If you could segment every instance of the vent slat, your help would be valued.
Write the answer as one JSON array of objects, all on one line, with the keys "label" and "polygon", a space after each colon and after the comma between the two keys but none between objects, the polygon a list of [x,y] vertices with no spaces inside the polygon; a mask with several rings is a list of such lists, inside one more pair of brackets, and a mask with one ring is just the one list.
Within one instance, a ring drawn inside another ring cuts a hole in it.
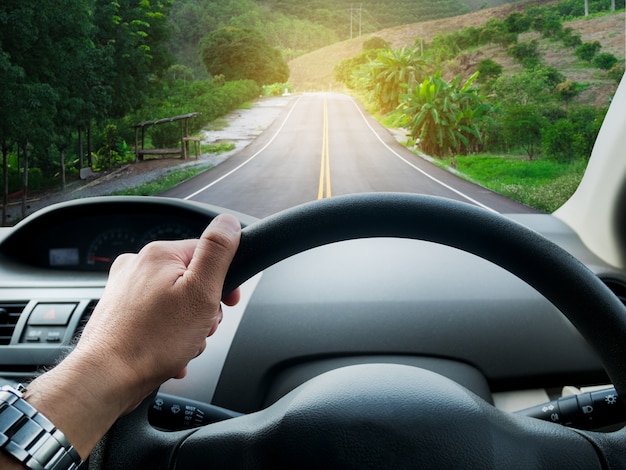
[{"label": "vent slat", "polygon": [[12,302],[10,303],[0,303],[0,345],[6,345],[10,344],[11,338],[21,314],[26,306],[28,302]]}]

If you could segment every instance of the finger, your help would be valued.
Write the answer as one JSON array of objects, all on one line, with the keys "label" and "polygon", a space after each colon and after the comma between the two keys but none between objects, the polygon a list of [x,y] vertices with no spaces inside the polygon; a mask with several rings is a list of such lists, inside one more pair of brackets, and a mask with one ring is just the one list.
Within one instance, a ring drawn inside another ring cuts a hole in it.
[{"label": "finger", "polygon": [[236,288],[235,290],[223,296],[222,301],[224,304],[231,307],[235,305],[240,301],[241,293],[239,288]]},{"label": "finger", "polygon": [[197,245],[192,259],[188,269],[188,275],[195,277],[197,276],[202,280],[212,289],[221,293],[224,277],[239,245],[241,233],[241,227],[239,221],[233,216],[226,214],[220,214],[209,225],[202,235]]}]

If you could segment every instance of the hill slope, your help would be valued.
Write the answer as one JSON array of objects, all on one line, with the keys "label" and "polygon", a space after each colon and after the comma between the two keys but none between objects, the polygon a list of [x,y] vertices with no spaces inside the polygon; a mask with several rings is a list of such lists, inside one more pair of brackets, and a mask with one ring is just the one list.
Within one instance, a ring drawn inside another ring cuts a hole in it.
[{"label": "hill slope", "polygon": [[[533,5],[546,5],[546,0],[532,0],[518,3],[513,3],[456,17],[406,25],[382,30],[373,35],[368,35],[335,44],[299,57],[290,62],[291,74],[290,81],[297,91],[318,90],[335,90],[343,88],[343,84],[337,83],[332,76],[335,65],[344,59],[351,57],[361,51],[363,42],[373,36],[381,37],[391,44],[393,48],[412,46],[417,38],[422,38],[428,42],[439,32],[456,31],[468,26],[480,26],[490,18],[504,19],[514,11],[522,11]],[[559,43],[540,40],[544,63],[557,68],[569,79],[584,83],[594,83],[578,98],[582,101],[597,104],[604,104],[615,88],[615,83],[604,79],[597,69],[582,67],[571,49],[566,49]],[[598,40],[602,45],[602,52],[609,52],[620,58],[625,57],[625,24],[624,11],[619,13],[577,20],[565,24],[581,35],[583,42]],[[503,49],[496,46],[487,46],[464,56],[463,63],[453,64],[448,72],[465,74],[475,71],[476,64],[483,58],[489,57],[499,62],[509,71],[521,68],[508,57]],[[522,42],[539,36],[533,32],[519,36]]]}]

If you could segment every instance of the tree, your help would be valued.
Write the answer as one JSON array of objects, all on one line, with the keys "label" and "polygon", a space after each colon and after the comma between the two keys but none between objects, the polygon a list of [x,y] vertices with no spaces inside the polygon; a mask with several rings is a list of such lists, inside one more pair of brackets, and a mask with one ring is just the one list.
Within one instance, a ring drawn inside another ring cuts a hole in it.
[{"label": "tree", "polygon": [[403,89],[412,88],[425,74],[425,63],[417,49],[402,48],[400,49],[385,49],[379,50],[375,58],[366,67],[362,79],[362,84],[370,93],[370,99],[385,113],[393,110],[398,106]]},{"label": "tree", "polygon": [[390,45],[387,41],[377,36],[374,36],[363,42],[362,48],[364,51],[369,50],[388,49]]},{"label": "tree", "polygon": [[489,58],[480,61],[477,67],[477,69],[480,73],[477,80],[478,82],[483,83],[491,79],[495,79],[499,77],[502,73],[503,69],[502,65]]},{"label": "tree", "polygon": [[102,93],[104,109],[100,108],[100,115],[105,118],[121,118],[130,111],[137,109],[145,101],[153,76],[159,76],[167,70],[171,63],[171,58],[164,47],[169,37],[169,29],[167,21],[171,0],[150,1],[124,0],[96,0],[92,20],[95,26],[94,42],[98,53],[93,54],[96,61],[96,84]]},{"label": "tree", "polygon": [[537,149],[541,147],[543,129],[546,127],[546,120],[537,110],[534,106],[526,105],[514,105],[505,109],[504,115],[502,121],[504,133],[508,143],[511,148],[522,147],[531,161],[536,157]]},{"label": "tree", "polygon": [[417,140],[421,149],[428,154],[440,157],[453,153],[459,153],[473,150],[475,144],[482,141],[480,122],[487,119],[491,107],[483,101],[476,88],[472,87],[473,81],[477,78],[478,72],[471,76],[466,82],[462,83],[459,75],[450,83],[446,82],[438,73],[433,76],[427,78],[414,88],[411,93],[405,95],[399,109],[405,114],[406,124],[409,128],[411,137]]},{"label": "tree", "polygon": [[223,75],[228,80],[252,79],[261,85],[286,82],[289,77],[289,67],[277,49],[271,47],[258,31],[231,27],[226,27],[214,31],[203,38],[200,44],[201,57],[209,74],[214,75]]},{"label": "tree", "polygon": [[576,54],[579,59],[584,61],[591,62],[601,48],[601,44],[597,40],[592,42],[587,42],[582,44],[576,48]]},{"label": "tree", "polygon": [[538,105],[547,101],[551,92],[557,84],[566,79],[553,68],[540,67],[530,70],[526,70],[514,74],[501,76],[494,81],[491,87],[492,92],[490,95],[493,103],[499,103],[504,107],[519,105]]}]

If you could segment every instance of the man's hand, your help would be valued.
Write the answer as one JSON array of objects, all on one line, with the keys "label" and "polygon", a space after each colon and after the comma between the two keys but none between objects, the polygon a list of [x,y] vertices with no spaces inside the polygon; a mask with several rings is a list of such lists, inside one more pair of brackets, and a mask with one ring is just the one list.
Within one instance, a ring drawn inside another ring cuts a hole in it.
[{"label": "man's hand", "polygon": [[[225,275],[239,244],[241,229],[238,221],[230,215],[219,215],[209,226],[199,240],[156,242],[149,244],[138,254],[123,254],[113,264],[106,288],[74,351],[57,367],[35,380],[28,388],[26,399],[63,431],[82,457],[86,458],[92,449],[118,417],[131,410],[163,382],[172,377],[184,377],[187,363],[203,351],[206,338],[215,331],[222,317],[220,299]],[[240,298],[237,290],[222,300],[228,305],[234,305]]]}]

